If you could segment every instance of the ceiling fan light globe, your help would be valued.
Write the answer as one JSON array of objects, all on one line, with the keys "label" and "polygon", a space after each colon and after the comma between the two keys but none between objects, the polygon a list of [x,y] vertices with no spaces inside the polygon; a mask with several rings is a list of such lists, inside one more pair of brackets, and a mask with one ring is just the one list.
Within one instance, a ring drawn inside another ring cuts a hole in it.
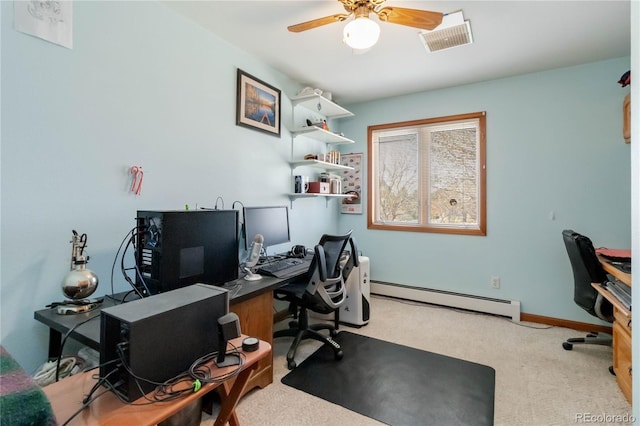
[{"label": "ceiling fan light globe", "polygon": [[375,22],[366,17],[358,17],[350,22],[344,27],[343,38],[346,44],[353,49],[368,49],[377,43],[380,33],[379,25]]}]

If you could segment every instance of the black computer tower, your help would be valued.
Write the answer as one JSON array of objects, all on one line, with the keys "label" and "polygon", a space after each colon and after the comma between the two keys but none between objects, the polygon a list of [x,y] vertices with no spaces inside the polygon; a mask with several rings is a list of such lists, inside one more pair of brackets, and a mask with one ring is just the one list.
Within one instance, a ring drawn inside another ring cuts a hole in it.
[{"label": "black computer tower", "polygon": [[100,360],[100,377],[107,381],[122,398],[131,402],[152,391],[157,386],[152,382],[161,383],[188,370],[194,361],[204,355],[218,351],[217,320],[228,312],[229,300],[227,291],[219,287],[203,284],[195,284],[183,288],[103,309],[101,315]]},{"label": "black computer tower", "polygon": [[135,284],[139,293],[146,295],[164,292],[196,283],[219,285],[238,278],[238,251],[239,245],[238,234],[238,210],[198,210],[196,211],[138,211],[136,222],[136,264],[137,268]]}]

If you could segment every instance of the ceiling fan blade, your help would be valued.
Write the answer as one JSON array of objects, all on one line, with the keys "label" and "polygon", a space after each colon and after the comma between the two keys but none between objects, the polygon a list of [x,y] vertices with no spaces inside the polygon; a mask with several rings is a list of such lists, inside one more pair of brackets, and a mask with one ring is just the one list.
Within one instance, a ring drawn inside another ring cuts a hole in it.
[{"label": "ceiling fan blade", "polygon": [[381,21],[393,23],[428,30],[432,30],[442,22],[443,14],[439,12],[425,11],[421,10],[393,7],[384,7],[375,12]]},{"label": "ceiling fan blade", "polygon": [[329,16],[293,25],[289,26],[288,30],[292,32],[300,32],[304,31],[335,22],[340,22],[346,20],[351,14],[335,14],[330,16]]}]

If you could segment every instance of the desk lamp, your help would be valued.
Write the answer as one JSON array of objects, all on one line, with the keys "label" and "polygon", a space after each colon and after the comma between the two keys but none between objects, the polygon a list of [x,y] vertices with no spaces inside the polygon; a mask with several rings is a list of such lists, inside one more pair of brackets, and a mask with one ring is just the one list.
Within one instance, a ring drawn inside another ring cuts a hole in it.
[{"label": "desk lamp", "polygon": [[84,255],[84,249],[86,248],[87,238],[86,234],[79,235],[75,230],[73,230],[71,259],[70,270],[65,276],[62,281],[61,287],[64,295],[70,299],[58,305],[58,314],[68,314],[86,312],[98,306],[97,300],[86,299],[94,293],[98,285],[98,277],[94,272],[86,268],[89,257]]}]

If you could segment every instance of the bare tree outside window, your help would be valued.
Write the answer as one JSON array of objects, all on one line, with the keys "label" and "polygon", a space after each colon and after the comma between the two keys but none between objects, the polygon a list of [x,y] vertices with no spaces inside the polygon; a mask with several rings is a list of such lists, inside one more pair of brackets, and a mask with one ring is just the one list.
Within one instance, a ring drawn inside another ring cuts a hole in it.
[{"label": "bare tree outside window", "polygon": [[466,128],[432,132],[429,169],[430,187],[430,201],[429,220],[434,223],[449,224],[464,224],[471,225],[477,223],[478,215],[478,182],[477,151],[476,146],[477,136],[475,128]]},{"label": "bare tree outside window", "polygon": [[415,154],[417,150],[417,134],[408,134],[400,137],[388,136],[381,136],[379,142],[380,172],[378,176],[378,182],[380,207],[380,221],[387,222],[418,223],[419,213],[419,200],[417,196],[418,188],[418,160]]},{"label": "bare tree outside window", "polygon": [[486,175],[485,158],[485,112],[476,113],[373,126],[369,126],[369,171],[370,181],[368,203],[368,227],[375,229],[486,235],[485,179]]}]

